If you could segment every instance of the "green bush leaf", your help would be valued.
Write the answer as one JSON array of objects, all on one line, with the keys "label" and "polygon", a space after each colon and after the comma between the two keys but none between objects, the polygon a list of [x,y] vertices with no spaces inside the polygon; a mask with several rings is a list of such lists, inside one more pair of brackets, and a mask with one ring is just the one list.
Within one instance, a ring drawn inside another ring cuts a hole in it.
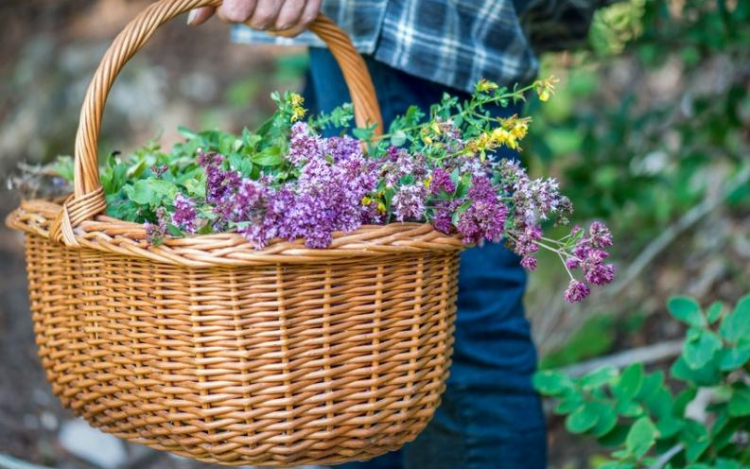
[{"label": "green bush leaf", "polygon": [[682,430],[683,426],[683,422],[679,419],[673,416],[669,415],[659,420],[656,425],[661,438],[669,438],[675,435]]},{"label": "green bush leaf", "polygon": [[702,313],[700,306],[693,298],[681,296],[670,298],[666,306],[673,317],[694,327],[702,327],[706,325],[706,321]]},{"label": "green bush leaf", "polygon": [[733,312],[725,317],[721,324],[720,329],[721,336],[728,341],[734,343],[743,338],[750,339],[750,295],[747,295],[739,300]]},{"label": "green bush leaf", "polygon": [[712,386],[717,385],[723,378],[712,361],[703,367],[698,369],[693,369],[686,364],[684,357],[680,357],[672,365],[670,372],[672,376],[678,379],[703,386]]},{"label": "green bush leaf", "polygon": [[633,425],[628,433],[626,441],[626,447],[627,451],[639,459],[645,455],[655,444],[657,435],[657,428],[649,417],[640,417]]},{"label": "green bush leaf", "polygon": [[599,419],[598,408],[592,403],[585,403],[566,418],[565,424],[568,431],[572,433],[583,433],[593,428],[597,423]]},{"label": "green bush leaf", "polygon": [[722,371],[732,371],[738,369],[750,360],[750,343],[745,343],[734,347],[722,350],[720,357],[719,366]]},{"label": "green bush leaf", "polygon": [[618,377],[618,372],[616,368],[612,366],[607,366],[593,371],[585,375],[580,379],[579,383],[582,388],[586,390],[590,390],[598,388],[606,384],[610,384]]},{"label": "green bush leaf", "polygon": [[642,364],[638,363],[634,363],[625,368],[620,376],[618,381],[612,387],[613,393],[621,400],[631,400],[637,395],[644,383],[644,368]]},{"label": "green bush leaf", "polygon": [[743,385],[739,387],[734,388],[731,399],[729,400],[728,407],[729,415],[736,417],[750,415],[750,387]]},{"label": "green bush leaf", "polygon": [[533,385],[536,390],[542,394],[553,396],[557,396],[573,389],[573,382],[568,376],[561,372],[550,370],[536,372],[533,377]]},{"label": "green bush leaf", "polygon": [[702,368],[712,361],[714,356],[722,347],[722,342],[718,335],[708,330],[701,330],[695,338],[690,339],[685,342],[683,352],[683,357],[688,366],[694,370]]},{"label": "green bush leaf", "polygon": [[708,447],[710,443],[709,435],[707,430],[703,425],[696,421],[691,419],[686,419],[680,435],[680,439],[683,443],[685,447],[685,451],[686,459],[691,463],[695,462],[703,453]]},{"label": "green bush leaf", "polygon": [[724,307],[723,303],[719,301],[715,301],[717,302],[712,303],[707,310],[707,319],[710,324],[714,324],[720,317],[723,311]]},{"label": "green bush leaf", "polygon": [[597,422],[591,430],[592,435],[598,438],[604,436],[614,429],[617,423],[617,417],[618,415],[615,409],[607,405],[600,403],[594,403],[597,408],[598,418]]}]

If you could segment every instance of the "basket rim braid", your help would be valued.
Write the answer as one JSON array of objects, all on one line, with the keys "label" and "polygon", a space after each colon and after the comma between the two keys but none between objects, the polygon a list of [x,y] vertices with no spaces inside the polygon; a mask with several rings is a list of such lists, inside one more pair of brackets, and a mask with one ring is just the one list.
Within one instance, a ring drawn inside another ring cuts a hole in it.
[{"label": "basket rim braid", "polygon": [[[71,240],[75,246],[88,248],[103,252],[153,260],[161,263],[194,267],[225,266],[245,266],[277,264],[338,263],[356,262],[364,259],[405,254],[460,251],[466,248],[458,236],[446,235],[434,229],[431,224],[406,222],[383,225],[364,225],[353,232],[334,232],[332,244],[326,249],[307,248],[302,239],[291,241],[274,239],[263,249],[257,249],[238,233],[222,233],[176,238],[166,238],[160,246],[148,243],[145,228],[139,224],[101,215],[92,220],[84,221],[73,231]],[[64,211],[64,205],[55,202],[42,200],[21,201],[21,206],[7,216],[5,225],[32,235],[52,240],[51,227]]]},{"label": "basket rim braid", "polygon": [[[65,199],[25,201],[5,219],[8,226],[24,232],[29,293],[38,353],[53,391],[63,404],[97,428],[124,439],[210,463],[272,467],[333,464],[370,459],[414,440],[432,418],[446,384],[452,355],[461,239],[438,232],[431,224],[401,223],[361,226],[357,231],[336,233],[327,249],[308,249],[302,241],[275,240],[259,251],[236,232],[166,239],[160,246],[149,244],[144,226],[105,216],[106,202],[98,174],[97,139],[107,94],[121,68],[165,21],[196,7],[220,5],[221,0],[158,0],[127,25],[107,50],[86,94],[75,144],[74,193]],[[383,124],[368,69],[344,32],[322,15],[309,28],[327,42],[341,68],[351,94],[357,125]]]},{"label": "basket rim braid", "polygon": [[[7,226],[72,247],[85,247],[111,253],[151,259],[160,262],[196,267],[214,265],[237,266],[273,263],[298,264],[314,262],[350,262],[355,259],[406,253],[458,251],[465,247],[458,237],[440,233],[429,224],[417,223],[393,223],[386,225],[367,225],[349,233],[335,233],[333,243],[326,249],[309,249],[300,241],[273,240],[265,249],[257,250],[236,233],[197,235],[182,239],[168,239],[160,246],[153,246],[146,242],[145,229],[140,225],[105,216],[106,202],[99,176],[97,145],[103,112],[109,91],[122,68],[147,42],[159,26],[178,15],[197,7],[221,5],[221,0],[161,0],[150,5],[121,31],[107,51],[97,69],[85,96],[76,137],[74,167],[74,193],[60,203],[38,200],[25,201],[5,219]],[[382,135],[383,123],[374,87],[365,62],[357,52],[348,36],[329,19],[322,14],[308,27],[327,44],[341,69],[352,99],[356,124],[362,127],[377,123],[374,136]]]}]

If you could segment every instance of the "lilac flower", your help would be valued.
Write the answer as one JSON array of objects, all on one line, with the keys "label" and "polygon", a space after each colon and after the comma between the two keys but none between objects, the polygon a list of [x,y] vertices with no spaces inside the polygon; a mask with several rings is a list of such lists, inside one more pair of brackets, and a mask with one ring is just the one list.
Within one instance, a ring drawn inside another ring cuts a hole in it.
[{"label": "lilac flower", "polygon": [[297,167],[304,162],[318,158],[322,156],[323,148],[323,144],[319,136],[312,134],[307,123],[303,122],[298,122],[292,125],[288,153],[286,157],[289,161]]},{"label": "lilac flower", "polygon": [[493,186],[491,180],[484,174],[482,175],[475,175],[472,179],[472,184],[468,194],[471,199],[475,201],[496,201],[498,196],[496,190]]},{"label": "lilac flower", "polygon": [[363,156],[362,147],[359,141],[348,136],[342,137],[331,137],[323,140],[322,145],[324,153],[331,156],[336,162],[353,158],[360,158]]},{"label": "lilac flower", "polygon": [[452,201],[448,200],[437,201],[435,212],[433,219],[433,225],[435,229],[445,234],[450,234],[454,232],[455,228],[453,224],[453,214],[456,208],[463,203],[461,200]]},{"label": "lilac flower", "polygon": [[571,280],[568,287],[565,292],[564,297],[567,302],[572,303],[581,301],[587,297],[590,293],[590,289],[585,283],[575,280]]},{"label": "lilac flower", "polygon": [[507,219],[507,207],[496,200],[476,200],[460,215],[457,227],[458,231],[463,237],[463,243],[470,244],[482,245],[484,240],[488,240],[494,242],[499,242],[503,237],[506,219]]},{"label": "lilac flower", "polygon": [[423,216],[426,192],[423,185],[411,185],[407,186],[402,186],[398,188],[392,200],[394,214],[398,220],[403,222],[407,219],[419,220]]},{"label": "lilac flower", "polygon": [[536,269],[537,265],[537,259],[533,257],[529,256],[525,256],[521,258],[520,264],[521,266],[530,271],[532,271]]},{"label": "lilac flower", "polygon": [[609,283],[613,280],[614,276],[614,266],[611,264],[596,264],[589,269],[585,274],[585,277],[587,281],[595,285],[603,285]]},{"label": "lilac flower", "polygon": [[542,231],[540,225],[526,225],[523,223],[519,223],[513,230],[515,241],[513,245],[514,250],[517,254],[526,257],[538,251],[539,247],[537,243],[542,238]]},{"label": "lilac flower", "polygon": [[383,164],[381,168],[386,186],[391,187],[398,185],[400,179],[408,174],[415,176],[418,179],[427,174],[424,158],[415,158],[402,148],[390,147],[388,150],[388,158]]},{"label": "lilac flower", "polygon": [[175,197],[174,202],[174,211],[172,214],[172,223],[188,233],[193,234],[196,232],[197,211],[193,201],[179,192]]},{"label": "lilac flower", "polygon": [[168,231],[168,227],[166,219],[166,211],[163,207],[159,207],[156,211],[157,223],[145,222],[144,226],[149,244],[157,245],[161,244]]},{"label": "lilac flower", "polygon": [[450,174],[442,168],[436,168],[432,173],[432,178],[430,181],[430,192],[434,195],[439,195],[441,191],[446,193],[451,194],[456,190],[455,185],[452,180]]},{"label": "lilac flower", "polygon": [[589,229],[591,246],[596,248],[600,248],[612,246],[613,242],[612,238],[611,233],[605,225],[598,221],[593,221]]}]

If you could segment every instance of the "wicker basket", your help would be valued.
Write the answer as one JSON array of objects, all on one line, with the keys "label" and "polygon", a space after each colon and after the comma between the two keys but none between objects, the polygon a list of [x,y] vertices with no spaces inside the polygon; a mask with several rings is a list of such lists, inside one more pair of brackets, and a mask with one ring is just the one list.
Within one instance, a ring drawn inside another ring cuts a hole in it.
[{"label": "wicker basket", "polygon": [[[131,441],[205,461],[231,465],[287,466],[316,463],[329,464],[368,459],[394,449],[415,438],[434,414],[447,378],[452,348],[460,241],[422,224],[369,225],[349,234],[336,234],[329,250],[306,249],[301,242],[275,241],[259,252],[234,233],[166,240],[160,247],[148,245],[143,227],[103,216],[105,201],[99,181],[96,149],[101,116],[108,91],[119,71],[162,23],[194,7],[219,4],[220,0],[163,0],[150,6],[120,33],[101,62],[86,96],[76,143],[75,193],[63,201],[27,201],[7,218],[8,225],[25,232],[29,286],[39,354],[53,389],[65,405],[97,427]],[[340,63],[352,95],[358,123],[381,122],[378,106],[366,67],[342,31],[321,16],[311,29],[327,42]]]}]

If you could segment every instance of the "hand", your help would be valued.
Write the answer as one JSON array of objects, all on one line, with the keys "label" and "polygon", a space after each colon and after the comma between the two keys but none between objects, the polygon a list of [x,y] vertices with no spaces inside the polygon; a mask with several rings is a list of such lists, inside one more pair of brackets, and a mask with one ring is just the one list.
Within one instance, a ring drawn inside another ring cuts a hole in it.
[{"label": "hand", "polygon": [[305,30],[309,24],[313,22],[320,11],[322,0],[224,0],[223,4],[217,9],[213,7],[205,7],[197,9],[191,11],[188,18],[188,24],[192,26],[204,23],[216,12],[222,20],[232,23],[244,23],[255,29],[280,33],[285,36],[296,36]]}]

